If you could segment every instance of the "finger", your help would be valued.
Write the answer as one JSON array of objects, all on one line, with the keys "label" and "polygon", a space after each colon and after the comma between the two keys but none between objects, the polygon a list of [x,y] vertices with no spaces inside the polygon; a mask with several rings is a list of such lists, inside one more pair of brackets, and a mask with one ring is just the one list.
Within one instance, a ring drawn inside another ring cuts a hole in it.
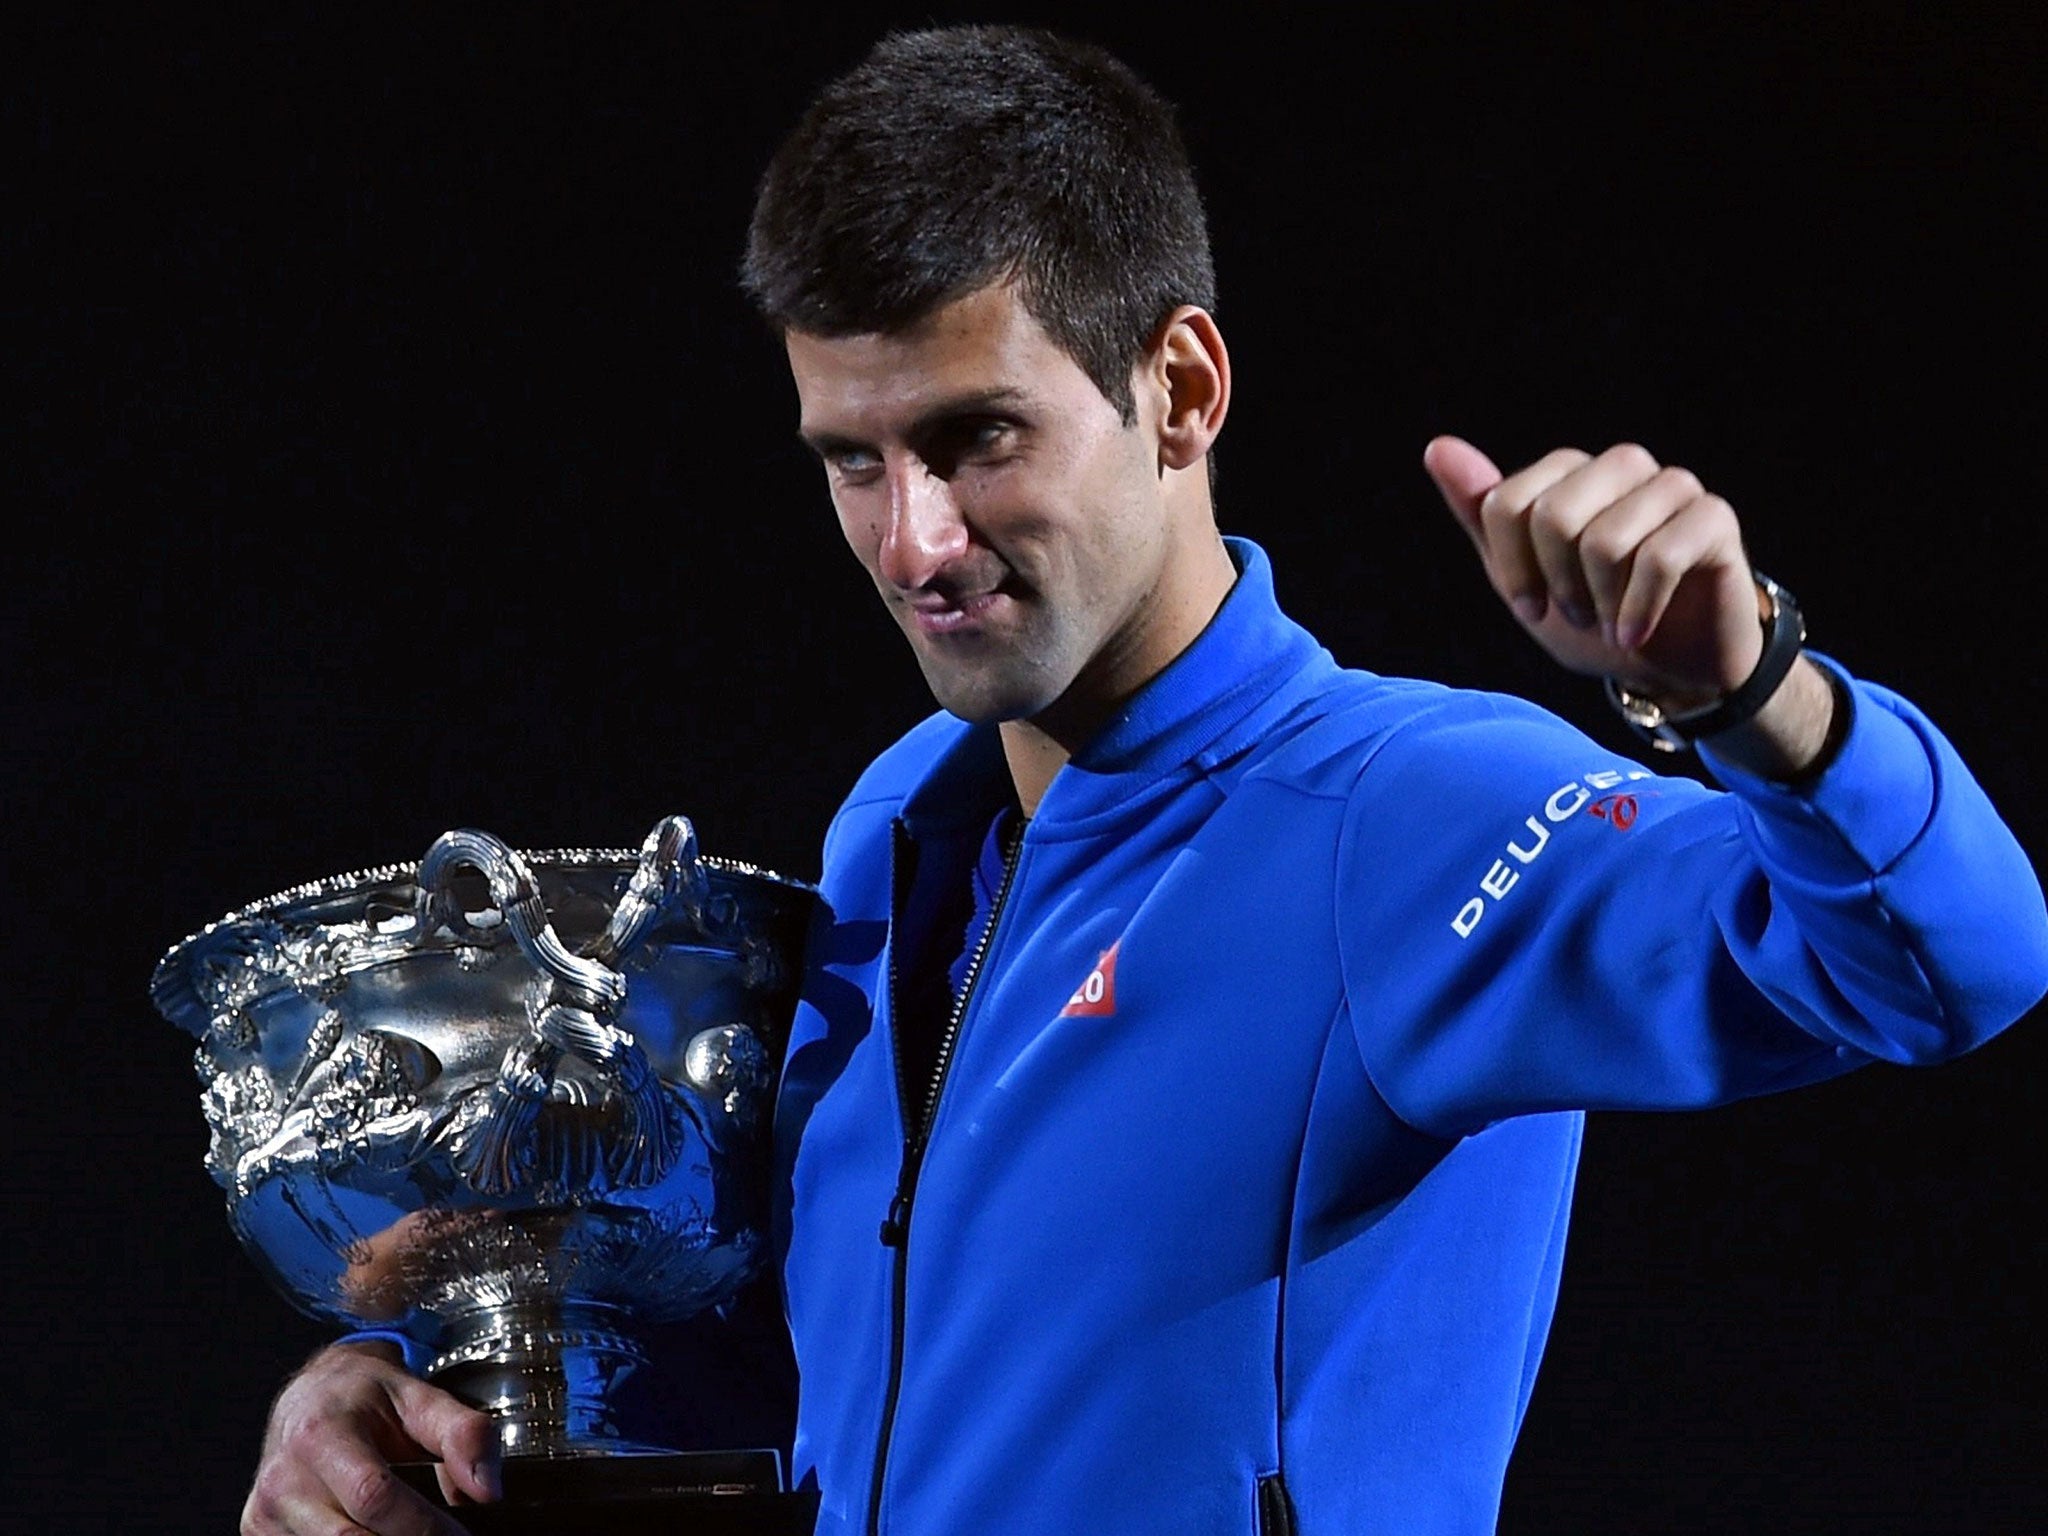
[{"label": "finger", "polygon": [[1525,624],[1536,625],[1548,611],[1550,590],[1531,543],[1528,515],[1530,504],[1544,491],[1589,460],[1581,449],[1559,449],[1497,484],[1482,497],[1479,508],[1489,579]]},{"label": "finger", "polygon": [[1659,468],[1654,458],[1638,445],[1622,443],[1584,461],[1539,491],[1529,502],[1527,518],[1531,548],[1544,579],[1550,600],[1576,628],[1591,629],[1598,619],[1593,594],[1583,570],[1579,539],[1586,527],[1608,507],[1652,478]]},{"label": "finger", "polygon": [[1668,465],[1600,511],[1581,529],[1577,541],[1578,564],[1597,620],[1608,643],[1619,644],[1618,626],[1621,597],[1627,588],[1637,547],[1680,509],[1704,493],[1698,478],[1683,468]]},{"label": "finger", "polygon": [[[425,1496],[407,1484],[389,1465],[373,1460],[359,1463],[328,1484],[346,1516],[365,1530],[381,1536],[462,1536],[463,1528],[449,1515],[435,1509]],[[331,1527],[317,1524],[291,1527],[312,1532],[325,1531]],[[318,1512],[331,1521],[332,1515],[321,1505]]]},{"label": "finger", "polygon": [[301,1462],[289,1477],[260,1477],[243,1509],[242,1536],[351,1536],[362,1531],[377,1536],[466,1536],[462,1527],[408,1486],[378,1457],[342,1454],[317,1463]]},{"label": "finger", "polygon": [[391,1462],[435,1455],[449,1461],[458,1486],[487,1496],[492,1487],[489,1471],[475,1468],[495,1444],[487,1417],[405,1371],[389,1347],[344,1344],[319,1352],[286,1386],[273,1406],[261,1462],[244,1513],[244,1530],[252,1536],[302,1536],[363,1530],[395,1536],[459,1536],[462,1528],[392,1471]]},{"label": "finger", "polygon": [[1656,640],[1682,586],[1690,582],[1716,603],[1711,617],[1705,618],[1695,644],[1700,655],[1693,665],[1702,666],[1715,656],[1723,657],[1721,676],[1687,679],[1707,685],[1732,687],[1749,673],[1761,648],[1761,631],[1756,622],[1754,589],[1733,509],[1719,496],[1705,494],[1687,503],[1639,544],[1632,562],[1629,580],[1617,609],[1616,643],[1636,651]]},{"label": "finger", "polygon": [[1502,474],[1489,457],[1467,441],[1452,435],[1439,435],[1424,448],[1423,465],[1458,524],[1484,554],[1484,543],[1478,506],[1485,493],[1502,480]]},{"label": "finger", "polygon": [[481,1503],[495,1500],[502,1495],[498,1437],[490,1417],[447,1393],[409,1375],[392,1383],[391,1398],[405,1432],[431,1457],[440,1461],[444,1484],[451,1482],[464,1496]]}]

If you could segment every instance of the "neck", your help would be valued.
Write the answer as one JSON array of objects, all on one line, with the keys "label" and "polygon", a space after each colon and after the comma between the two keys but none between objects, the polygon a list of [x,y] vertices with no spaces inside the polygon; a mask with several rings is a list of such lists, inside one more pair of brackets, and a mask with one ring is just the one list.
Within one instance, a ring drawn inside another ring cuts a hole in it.
[{"label": "neck", "polygon": [[1022,812],[1027,819],[1035,814],[1039,803],[1054,777],[1072,755],[1059,741],[1030,721],[1005,721],[998,728],[1009,772]]},{"label": "neck", "polygon": [[1055,776],[1118,709],[1183,653],[1210,623],[1237,578],[1236,568],[1211,522],[1211,534],[1185,578],[1176,583],[1154,618],[1144,660],[1117,684],[1104,689],[1085,671],[1059,700],[1036,717],[1001,722],[999,730],[1006,761],[1020,805],[1026,817],[1032,817]]}]

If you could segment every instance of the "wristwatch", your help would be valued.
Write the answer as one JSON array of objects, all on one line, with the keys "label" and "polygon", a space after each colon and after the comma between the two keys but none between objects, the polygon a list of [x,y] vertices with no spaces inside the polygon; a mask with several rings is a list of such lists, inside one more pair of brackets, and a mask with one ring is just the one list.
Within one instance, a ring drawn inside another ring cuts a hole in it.
[{"label": "wristwatch", "polygon": [[1804,618],[1793,596],[1766,574],[1751,571],[1759,593],[1760,620],[1764,633],[1763,649],[1748,679],[1714,704],[1678,715],[1670,714],[1652,698],[1632,692],[1611,676],[1603,679],[1607,697],[1624,720],[1655,749],[1667,752],[1687,751],[1699,740],[1738,725],[1755,715],[1783,681],[1799,655],[1806,636]]}]

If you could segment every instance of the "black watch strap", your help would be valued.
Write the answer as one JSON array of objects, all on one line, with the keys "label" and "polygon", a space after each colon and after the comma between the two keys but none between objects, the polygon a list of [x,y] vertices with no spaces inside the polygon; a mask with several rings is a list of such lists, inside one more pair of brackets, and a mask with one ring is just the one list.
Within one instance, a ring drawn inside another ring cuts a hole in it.
[{"label": "black watch strap", "polygon": [[1604,680],[1606,695],[1625,721],[1655,749],[1672,752],[1690,749],[1695,742],[1751,719],[1777,690],[1801,652],[1806,633],[1803,615],[1791,594],[1762,572],[1752,573],[1768,611],[1761,619],[1764,631],[1763,649],[1749,677],[1733,691],[1707,707],[1678,716],[1669,715],[1654,699],[1631,692],[1610,676]]}]

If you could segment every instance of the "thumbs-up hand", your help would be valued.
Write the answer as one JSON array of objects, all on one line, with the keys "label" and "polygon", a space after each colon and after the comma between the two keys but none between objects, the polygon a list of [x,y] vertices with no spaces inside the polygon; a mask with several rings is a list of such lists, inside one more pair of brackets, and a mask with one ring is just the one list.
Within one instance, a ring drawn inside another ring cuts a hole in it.
[{"label": "thumbs-up hand", "polygon": [[[1446,434],[1426,445],[1423,465],[1480,557],[1489,582],[1525,628],[1559,663],[1578,673],[1611,676],[1632,693],[1653,698],[1669,716],[1689,716],[1714,706],[1750,678],[1762,655],[1768,602],[1761,597],[1733,509],[1685,469],[1662,465],[1638,444],[1617,445],[1596,456],[1560,448],[1508,477],[1475,445]],[[1826,751],[1839,710],[1835,689],[1803,655],[1759,707],[1709,738],[1727,759],[1770,778],[1796,779]]]},{"label": "thumbs-up hand", "polygon": [[1637,444],[1617,445],[1596,456],[1563,448],[1506,477],[1482,451],[1458,437],[1440,435],[1425,448],[1424,466],[1478,553],[1491,584],[1530,634],[1562,665],[1582,674],[1614,676],[1634,691],[1655,695],[1676,713],[1737,688],[1754,668],[1762,648],[1758,595],[1734,510],[1685,469],[1663,465]]}]

